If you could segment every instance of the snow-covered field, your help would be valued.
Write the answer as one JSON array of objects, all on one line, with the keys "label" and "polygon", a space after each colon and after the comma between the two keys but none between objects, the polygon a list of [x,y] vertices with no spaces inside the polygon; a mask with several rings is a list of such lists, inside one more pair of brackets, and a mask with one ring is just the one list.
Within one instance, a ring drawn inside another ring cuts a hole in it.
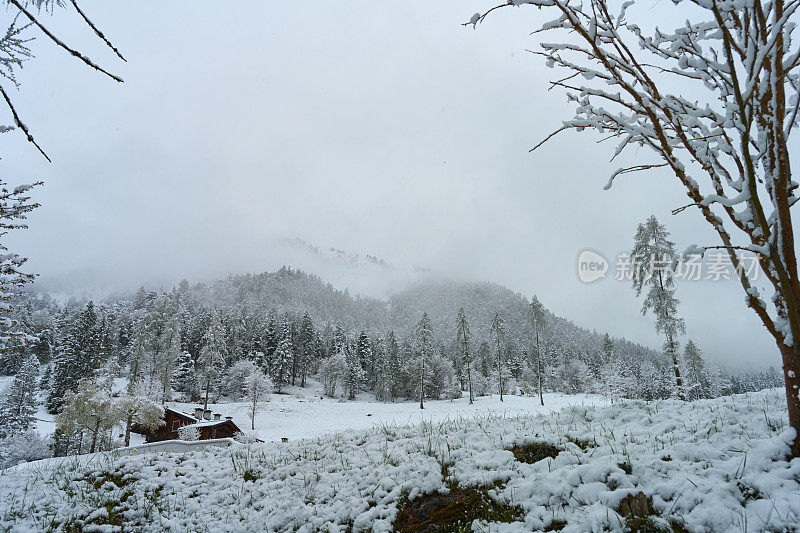
[{"label": "snow-covered field", "polygon": [[[599,395],[569,395],[557,393],[544,394],[545,406],[541,406],[538,397],[504,395],[504,401],[500,403],[498,395],[475,398],[474,404],[470,406],[467,397],[456,400],[429,400],[425,402],[425,410],[420,410],[417,402],[382,403],[370,400],[368,395],[361,395],[354,401],[342,401],[322,397],[315,388],[290,388],[286,394],[271,394],[270,399],[256,416],[254,434],[264,441],[278,441],[282,438],[294,439],[312,437],[347,430],[367,429],[388,424],[401,425],[487,415],[512,416],[527,414],[547,413],[573,405],[606,405],[608,400]],[[209,409],[224,416],[232,416],[239,429],[250,432],[251,424],[247,403],[221,403],[209,405]],[[169,406],[191,414],[198,403],[173,403]]]},{"label": "snow-covered field", "polygon": [[[564,531],[624,531],[625,519],[616,510],[626,496],[643,492],[649,503],[649,523],[692,531],[798,531],[800,527],[800,459],[786,461],[791,430],[786,429],[785,397],[776,390],[691,403],[630,401],[602,407],[575,406],[551,413],[504,417],[487,414],[406,426],[396,425],[278,443],[244,445],[191,453],[99,458],[87,464],[70,461],[5,472],[0,479],[0,529],[23,531],[94,525],[99,530],[116,530],[175,531],[391,531],[400,506],[431,493],[442,494],[468,487],[483,487],[488,496],[516,511],[504,517],[511,523],[473,523],[473,531],[531,531],[562,527]],[[530,464],[516,459],[510,447],[537,442],[556,445],[554,455]]]}]

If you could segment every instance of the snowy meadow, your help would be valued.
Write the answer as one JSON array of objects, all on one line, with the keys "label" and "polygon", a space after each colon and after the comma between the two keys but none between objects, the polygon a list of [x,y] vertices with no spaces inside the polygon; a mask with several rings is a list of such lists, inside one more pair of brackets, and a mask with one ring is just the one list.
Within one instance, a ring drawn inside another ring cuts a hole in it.
[{"label": "snowy meadow", "polygon": [[[342,432],[280,443],[245,444],[184,454],[157,453],[123,458],[107,451],[84,462],[71,458],[3,471],[0,492],[2,528],[13,531],[39,530],[246,531],[543,531],[794,531],[800,529],[800,459],[788,460],[790,438],[781,390],[773,390],[689,403],[677,401],[622,401],[606,406],[572,406],[549,413],[452,417],[410,425],[385,423],[368,430]],[[442,530],[435,524],[450,512],[460,512],[460,518]]]},{"label": "snowy meadow", "polygon": [[5,32],[0,32],[0,133],[5,133],[0,172],[0,532],[139,532],[464,533],[469,532],[800,533],[800,272],[792,210],[800,201],[790,164],[800,146],[789,138],[800,126],[800,0],[534,0],[422,2],[103,2],[99,0],[3,0]]}]

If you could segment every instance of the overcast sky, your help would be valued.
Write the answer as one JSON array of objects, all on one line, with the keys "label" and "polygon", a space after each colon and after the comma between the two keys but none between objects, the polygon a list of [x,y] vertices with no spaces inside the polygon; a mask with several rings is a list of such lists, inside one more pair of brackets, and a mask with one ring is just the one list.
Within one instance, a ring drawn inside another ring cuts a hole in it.
[{"label": "overcast sky", "polygon": [[[504,9],[474,31],[459,24],[489,5],[485,0],[436,1],[260,2],[157,1],[105,2],[84,0],[81,4],[129,60],[123,64],[99,44],[69,9],[45,19],[62,37],[126,80],[120,85],[86,68],[42,39],[33,45],[38,57],[20,73],[21,91],[13,95],[21,115],[54,162],[48,165],[18,134],[6,134],[1,169],[12,184],[44,179],[47,184],[34,195],[44,206],[30,218],[30,229],[11,238],[11,246],[30,257],[29,267],[49,283],[70,279],[82,284],[127,287],[266,270],[294,259],[275,240],[299,237],[315,245],[380,256],[397,265],[420,265],[457,278],[496,281],[528,296],[535,294],[553,311],[584,326],[660,347],[661,343],[627,283],[608,279],[586,286],[576,276],[576,257],[586,247],[610,257],[630,248],[636,224],[653,213],[666,224],[679,246],[715,243],[712,232],[694,211],[671,217],[670,210],[687,202],[678,182],[661,172],[621,178],[609,192],[601,189],[618,163],[608,164],[610,146],[578,134],[564,134],[533,155],[527,150],[570,114],[562,93],[546,90],[553,73],[524,49],[534,45],[529,35],[539,16],[534,9]],[[744,307],[742,290],[734,282],[683,282],[678,289],[689,335],[714,359],[748,365],[777,364],[778,351],[753,314]],[[651,161],[645,152],[630,155],[631,161]]]}]

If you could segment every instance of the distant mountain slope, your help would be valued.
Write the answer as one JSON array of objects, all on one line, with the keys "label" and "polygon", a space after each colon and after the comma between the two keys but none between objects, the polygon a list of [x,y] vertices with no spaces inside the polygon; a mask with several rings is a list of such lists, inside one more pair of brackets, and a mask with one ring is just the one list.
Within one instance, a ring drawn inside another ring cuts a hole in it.
[{"label": "distant mountain slope", "polygon": [[292,269],[288,267],[284,267],[275,272],[231,276],[208,284],[196,284],[191,289],[192,296],[201,302],[212,307],[220,306],[227,307],[243,306],[250,309],[265,310],[272,309],[301,314],[307,312],[318,323],[340,324],[347,329],[352,330],[362,328],[370,330],[382,329],[387,323],[387,307],[385,302],[377,299],[351,296],[347,290],[338,290],[315,275]]},{"label": "distant mountain slope", "polygon": [[[436,336],[444,342],[450,342],[455,335],[455,319],[459,308],[464,308],[476,338],[488,338],[489,325],[495,313],[499,313],[506,323],[509,339],[522,352],[530,350],[529,301],[526,297],[498,284],[487,282],[460,282],[449,280],[431,280],[418,283],[393,295],[386,301],[373,298],[354,297],[346,290],[338,290],[317,276],[286,267],[275,272],[232,276],[207,284],[196,284],[189,290],[197,301],[209,306],[239,307],[263,311],[271,309],[296,313],[308,312],[316,323],[341,324],[347,331],[356,332],[362,329],[372,333],[383,333],[392,329],[402,336],[413,334],[414,327],[426,311],[431,318]],[[573,355],[590,362],[600,351],[604,334],[587,330],[564,318],[548,313],[548,327],[541,340],[549,353]],[[656,364],[662,364],[658,351],[620,339],[614,339],[615,348],[622,357],[629,355],[651,359]]]},{"label": "distant mountain slope", "polygon": [[[520,351],[528,351],[530,347],[530,327],[528,311],[530,300],[524,296],[496,283],[479,282],[433,281],[420,283],[391,297],[389,301],[389,318],[391,325],[401,331],[410,332],[423,313],[427,312],[432,320],[437,336],[448,338],[455,335],[455,320],[459,308],[464,308],[473,332],[479,337],[488,338],[489,327],[495,313],[499,313],[505,322],[508,330],[508,338],[517,345]],[[568,319],[554,315],[547,311],[547,328],[540,340],[551,353],[574,355],[585,361],[590,360],[600,352],[605,332],[599,333],[578,326]],[[623,357],[633,356],[644,357],[660,364],[662,358],[658,351],[621,339],[613,339],[617,354]]]}]

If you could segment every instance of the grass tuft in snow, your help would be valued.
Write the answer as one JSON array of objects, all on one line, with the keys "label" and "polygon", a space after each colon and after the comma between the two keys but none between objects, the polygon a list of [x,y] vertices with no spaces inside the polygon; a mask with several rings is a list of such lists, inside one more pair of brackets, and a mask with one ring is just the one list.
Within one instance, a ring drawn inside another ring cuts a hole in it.
[{"label": "grass tuft in snow", "polygon": [[472,531],[472,523],[476,520],[487,522],[501,522],[508,523],[520,520],[524,517],[524,510],[520,507],[500,502],[490,496],[490,487],[472,487],[466,488],[455,486],[446,493],[437,492],[417,497],[410,501],[407,496],[400,501],[394,526],[397,533],[456,533]]},{"label": "grass tuft in snow", "polygon": [[524,463],[533,464],[545,459],[550,458],[555,459],[563,449],[547,443],[532,442],[513,446],[509,449],[512,453],[517,461]]}]

